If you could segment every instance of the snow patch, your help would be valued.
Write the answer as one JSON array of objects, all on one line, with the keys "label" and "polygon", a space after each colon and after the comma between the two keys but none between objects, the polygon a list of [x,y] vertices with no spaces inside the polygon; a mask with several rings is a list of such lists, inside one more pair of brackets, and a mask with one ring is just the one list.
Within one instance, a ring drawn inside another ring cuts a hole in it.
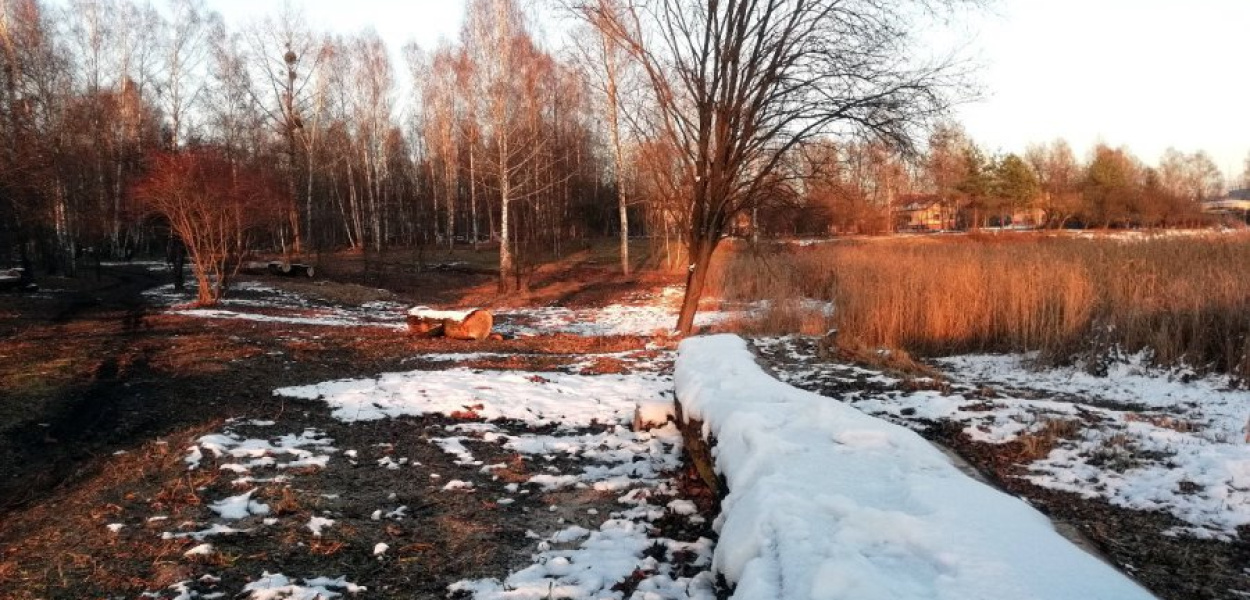
[{"label": "snow patch", "polygon": [[442,371],[418,371],[382,374],[376,378],[341,380],[275,390],[276,395],[307,399],[321,399],[332,407],[334,417],[347,422],[374,420],[399,416],[472,411],[486,419],[512,419],[538,425],[553,421],[569,426],[584,426],[593,423],[628,421],[639,401],[664,399],[670,385],[668,378],[657,374],[605,375],[592,376],[550,372],[534,373],[515,371],[479,371],[460,368]]}]

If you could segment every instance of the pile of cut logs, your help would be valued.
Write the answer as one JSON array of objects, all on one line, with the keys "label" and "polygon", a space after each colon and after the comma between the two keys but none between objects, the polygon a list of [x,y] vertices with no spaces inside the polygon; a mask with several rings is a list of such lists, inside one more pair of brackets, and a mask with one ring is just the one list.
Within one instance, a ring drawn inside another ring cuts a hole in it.
[{"label": "pile of cut logs", "polygon": [[246,273],[253,274],[267,274],[291,277],[306,277],[311,278],[315,276],[315,267],[307,264],[295,263],[280,261],[250,261],[244,263],[241,270]]}]

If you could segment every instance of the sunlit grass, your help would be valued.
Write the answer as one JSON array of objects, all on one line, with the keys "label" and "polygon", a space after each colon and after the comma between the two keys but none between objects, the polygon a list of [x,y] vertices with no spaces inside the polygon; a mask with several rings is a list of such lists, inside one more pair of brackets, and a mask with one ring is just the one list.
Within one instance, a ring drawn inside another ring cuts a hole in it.
[{"label": "sunlit grass", "polygon": [[[1039,351],[1051,361],[1064,362],[1076,357],[1101,358],[1114,352],[1135,353],[1147,350],[1158,365],[1182,365],[1250,378],[1250,236],[1238,234],[1132,240],[1033,235],[925,237],[849,242],[785,250],[764,255],[743,252],[729,253],[713,278],[715,289],[734,299],[774,299],[807,297],[832,301],[836,307],[832,322],[845,342],[872,347],[897,348],[924,355],[996,351]],[[758,328],[777,333],[792,331],[789,318],[764,317]]]}]

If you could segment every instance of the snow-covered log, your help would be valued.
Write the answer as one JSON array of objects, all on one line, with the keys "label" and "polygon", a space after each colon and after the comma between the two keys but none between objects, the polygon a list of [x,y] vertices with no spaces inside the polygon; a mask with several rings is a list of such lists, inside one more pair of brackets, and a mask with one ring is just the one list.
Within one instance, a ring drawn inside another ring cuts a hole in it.
[{"label": "snow-covered log", "polygon": [[447,310],[437,310],[422,306],[408,310],[407,321],[411,334],[423,337],[447,337],[455,339],[480,341],[492,336],[493,316],[489,310],[475,309],[457,311]]},{"label": "snow-covered log", "polygon": [[1061,537],[1045,517],[1021,500],[968,477],[949,462],[941,452],[912,431],[863,414],[846,404],[783,384],[763,372],[741,337],[725,335],[684,339],[676,365],[676,391],[685,428],[698,424],[700,438],[715,442],[710,453],[717,474],[726,484],[713,567],[735,586],[734,599],[913,599],[1026,598],[1038,600],[1102,599],[1145,600],[1153,596],[1124,575]]}]

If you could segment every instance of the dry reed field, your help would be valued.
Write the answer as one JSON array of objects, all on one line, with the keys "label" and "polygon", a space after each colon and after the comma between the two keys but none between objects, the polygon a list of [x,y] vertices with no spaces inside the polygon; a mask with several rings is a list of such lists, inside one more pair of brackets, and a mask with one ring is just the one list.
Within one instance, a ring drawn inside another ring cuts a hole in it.
[{"label": "dry reed field", "polygon": [[[770,308],[758,321],[741,324],[747,333],[823,333],[827,327],[837,327],[841,345],[864,348],[892,348],[927,356],[974,352],[1038,351],[1050,363],[1066,363],[1078,358],[1095,371],[1118,355],[1145,352],[1156,365],[1189,367],[1201,372],[1227,372],[1244,381],[1250,378],[1250,233],[1179,236],[1088,236],[1002,233],[944,237],[928,236],[852,240],[807,247],[787,246],[764,252],[738,250],[722,257],[709,285],[730,300],[770,300]],[[831,317],[801,302],[800,297],[831,301],[835,308]]]}]

